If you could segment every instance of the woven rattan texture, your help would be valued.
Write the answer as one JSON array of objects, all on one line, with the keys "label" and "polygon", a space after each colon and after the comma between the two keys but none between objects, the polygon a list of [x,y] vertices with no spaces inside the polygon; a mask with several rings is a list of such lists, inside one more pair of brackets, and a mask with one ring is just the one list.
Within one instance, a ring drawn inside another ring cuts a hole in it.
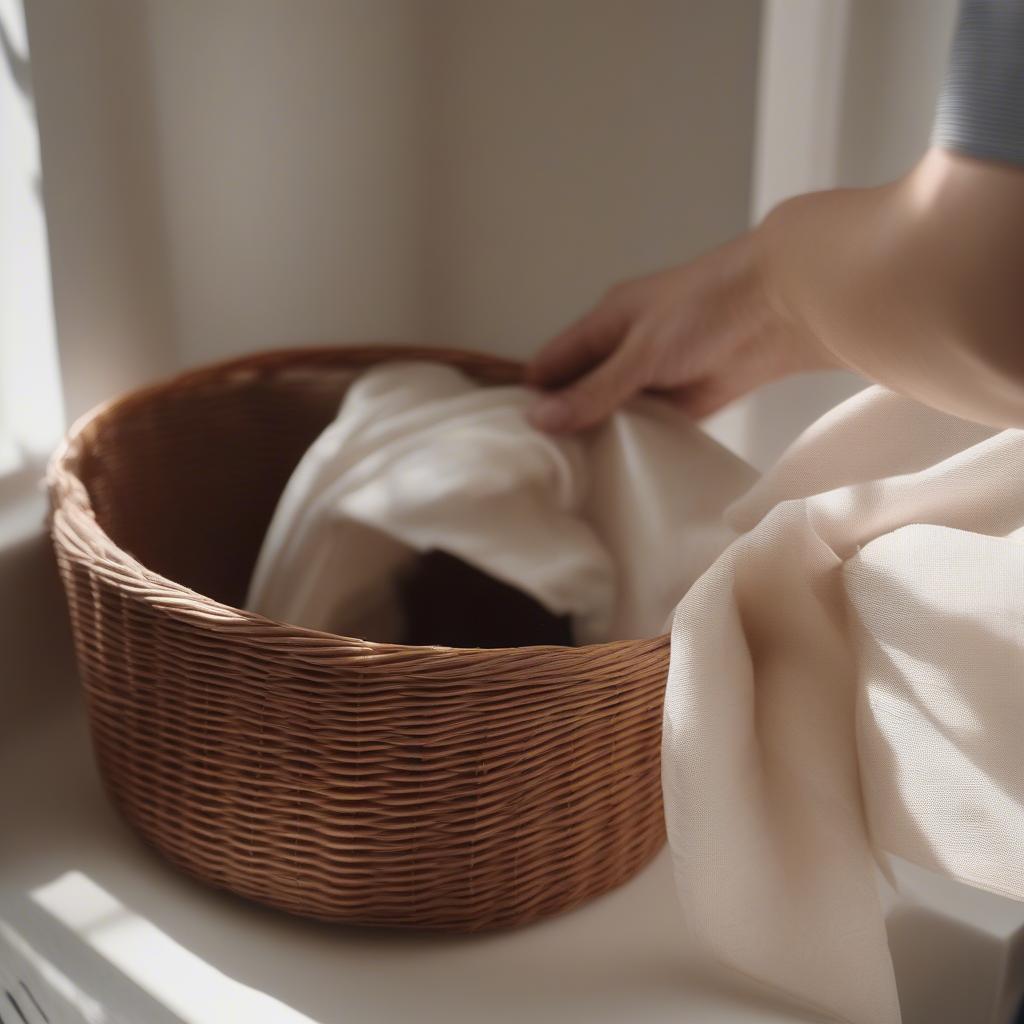
[{"label": "woven rattan texture", "polygon": [[76,424],[51,464],[52,534],[68,601],[96,755],[108,790],[123,815],[154,848],[193,876],[251,899],[304,915],[353,923],[469,930],[519,924],[572,907],[629,879],[664,843],[659,753],[667,638],[577,648],[532,647],[486,650],[387,645],[317,633],[239,610],[259,545],[282,487],[307,446],[333,416],[349,382],[362,368],[386,358],[430,358],[453,363],[488,384],[515,380],[515,364],[455,351],[371,346],[268,353],[197,371],[107,404]]}]

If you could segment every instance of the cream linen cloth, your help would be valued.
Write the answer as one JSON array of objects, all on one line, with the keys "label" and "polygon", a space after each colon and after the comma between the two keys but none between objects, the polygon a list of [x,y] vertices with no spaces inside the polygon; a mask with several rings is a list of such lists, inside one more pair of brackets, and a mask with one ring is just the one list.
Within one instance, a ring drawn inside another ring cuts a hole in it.
[{"label": "cream linen cloth", "polygon": [[733,538],[722,510],[757,479],[751,468],[711,440],[667,402],[641,398],[586,437],[552,438],[533,429],[525,418],[532,394],[519,386],[482,388],[450,366],[421,362],[383,364],[354,380],[337,415],[303,457],[286,486],[266,536],[250,586],[246,607],[280,620],[379,641],[398,641],[402,634],[395,589],[396,575],[420,550],[441,549],[526,592],[554,613],[572,615],[576,640],[587,643],[655,635],[664,629],[680,596]]},{"label": "cream linen cloth", "polygon": [[763,479],[662,402],[640,399],[585,437],[551,439],[531,430],[524,417],[531,397],[521,388],[480,389],[446,366],[398,364],[373,369],[354,383],[337,418],[305,456],[281,499],[253,579],[250,608],[306,625],[387,640],[389,595],[380,583],[415,550],[440,547],[525,590],[555,612],[573,614],[580,641],[655,634],[676,601],[662,747],[666,819],[678,891],[687,924],[716,959],[812,1008],[821,1019],[863,1024],[894,1024],[901,1019],[875,874],[887,851],[966,883],[1012,897],[1024,896],[1024,431],[997,432],[944,415],[879,388],[868,389],[813,424]]},{"label": "cream linen cloth", "polygon": [[901,1019],[876,884],[875,863],[887,851],[968,884],[1022,900],[1024,891],[1024,430],[995,431],[940,414],[879,388],[870,388],[818,420],[725,517],[740,535],[686,595],[675,614],[663,736],[663,781],[669,837],[685,919],[717,959],[816,1009],[821,1018],[865,1024],[891,1024]]}]

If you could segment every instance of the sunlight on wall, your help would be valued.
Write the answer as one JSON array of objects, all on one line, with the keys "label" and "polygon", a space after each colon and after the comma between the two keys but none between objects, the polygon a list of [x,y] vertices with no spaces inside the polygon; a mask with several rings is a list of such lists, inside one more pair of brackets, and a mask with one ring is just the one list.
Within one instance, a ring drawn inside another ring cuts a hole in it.
[{"label": "sunlight on wall", "polygon": [[0,136],[3,140],[3,169],[0,175],[0,399],[0,477],[46,457],[63,429],[63,412],[57,366],[53,310],[45,222],[42,206],[39,146],[32,92],[27,37],[22,0],[0,0]]}]

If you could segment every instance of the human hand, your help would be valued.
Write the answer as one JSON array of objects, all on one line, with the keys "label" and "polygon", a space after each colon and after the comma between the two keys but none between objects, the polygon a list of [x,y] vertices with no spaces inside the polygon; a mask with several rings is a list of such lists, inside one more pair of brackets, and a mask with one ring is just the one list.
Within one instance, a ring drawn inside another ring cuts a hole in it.
[{"label": "human hand", "polygon": [[763,383],[794,372],[835,366],[835,359],[803,328],[785,313],[771,290],[770,262],[762,234],[755,230],[689,263],[613,286],[594,308],[543,347],[527,367],[526,382],[545,391],[529,413],[536,427],[553,432],[573,431],[596,425],[636,394],[647,389],[667,395],[694,419],[705,417]]},{"label": "human hand", "polygon": [[665,392],[695,419],[705,416],[771,379],[800,371],[844,367],[940,410],[997,427],[1024,427],[1024,287],[1024,170],[932,148],[902,179],[879,187],[812,192],[783,202],[754,230],[688,264],[616,286],[590,312],[546,345],[527,367],[526,381],[544,391],[531,413],[535,426],[551,431],[572,431],[595,425],[639,391]]}]

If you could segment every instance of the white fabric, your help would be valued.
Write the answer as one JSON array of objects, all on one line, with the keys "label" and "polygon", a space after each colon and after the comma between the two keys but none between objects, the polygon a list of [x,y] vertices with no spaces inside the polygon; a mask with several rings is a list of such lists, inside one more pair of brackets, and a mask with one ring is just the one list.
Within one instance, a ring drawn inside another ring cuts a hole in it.
[{"label": "white fabric", "polygon": [[873,868],[876,857],[886,850],[969,884],[1019,899],[1024,898],[1024,453],[1024,431],[998,432],[942,415],[877,387],[852,398],[814,425],[726,516],[741,535],[687,594],[674,617],[663,743],[663,777],[667,819],[680,899],[690,925],[719,960],[813,1007],[827,1019],[866,1024],[891,1024],[901,1019]]},{"label": "white fabric", "polygon": [[533,432],[523,415],[530,398],[521,388],[480,389],[444,366],[394,365],[372,370],[354,384],[340,414],[302,462],[281,501],[258,565],[249,605],[274,617],[358,635],[389,601],[380,590],[381,564],[399,565],[413,549],[442,548],[521,588],[556,612],[571,613],[582,641],[656,633],[676,598],[662,750],[666,818],[680,900],[690,927],[717,959],[832,1019],[856,1024],[895,1024],[901,1019],[874,871],[888,851],[961,881],[1019,899],[1024,893],[1024,431],[997,432],[943,415],[879,388],[868,389],[819,420],[762,479],[661,402],[642,399],[584,438],[552,439]]},{"label": "white fabric", "polygon": [[[713,442],[668,403],[642,398],[586,437],[554,439],[533,429],[524,416],[533,396],[523,387],[481,388],[452,367],[429,363],[393,363],[364,372],[350,387],[339,413],[304,456],[285,489],[264,542],[250,588],[246,606],[276,619],[380,641],[401,638],[393,589],[395,573],[419,551],[441,549],[526,592],[556,614],[570,614],[580,643],[655,635],[665,628],[679,597],[733,538],[721,511],[756,479],[750,467]],[[681,537],[676,523],[688,524]]]}]

